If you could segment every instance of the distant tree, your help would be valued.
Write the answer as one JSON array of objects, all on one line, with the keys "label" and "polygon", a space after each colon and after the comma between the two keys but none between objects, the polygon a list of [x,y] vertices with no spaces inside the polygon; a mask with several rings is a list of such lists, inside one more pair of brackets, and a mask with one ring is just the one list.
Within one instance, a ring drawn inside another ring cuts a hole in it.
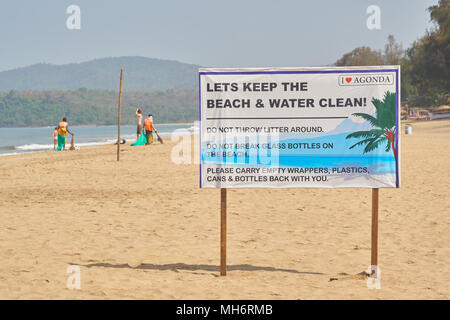
[{"label": "distant tree", "polygon": [[401,91],[402,99],[413,96],[418,97],[412,105],[426,107],[438,104],[442,95],[450,92],[450,0],[440,0],[437,5],[429,7],[430,16],[431,20],[434,24],[434,28],[427,31],[426,35],[413,43],[411,47],[404,51],[401,44],[397,43],[393,35],[389,35],[385,46],[383,52],[374,50],[368,47],[359,47],[344,55],[334,64],[337,66],[360,66],[383,65],[401,65]]},{"label": "distant tree", "polygon": [[383,65],[384,63],[383,57],[380,51],[373,50],[369,47],[364,46],[356,48],[350,52],[343,55],[340,59],[336,61],[335,66],[368,66]]},{"label": "distant tree", "polygon": [[[117,101],[118,93],[114,91],[78,89],[67,91],[20,91],[0,92],[0,127],[41,126],[56,125],[63,116],[68,116],[73,124],[81,125],[86,124],[108,125],[116,123],[117,111]],[[124,92],[122,103],[123,108],[122,117],[122,124],[135,124],[135,110],[138,105],[143,109],[144,113],[153,113],[158,123],[195,121],[198,117],[198,92],[194,90],[175,89],[163,91],[148,91]]]},{"label": "distant tree", "polygon": [[428,96],[433,103],[437,103],[439,95],[450,91],[450,0],[440,0],[438,5],[432,6],[429,9],[431,20],[436,26],[431,30],[427,31],[426,35],[413,43],[412,47],[407,50],[407,62],[409,66],[405,75],[411,78],[411,82],[416,88],[417,94],[423,96]]},{"label": "distant tree", "polygon": [[404,54],[401,43],[397,43],[393,35],[389,35],[387,44],[385,45],[383,59],[384,59],[384,63],[388,65],[398,65],[400,64]]},{"label": "distant tree", "polygon": [[410,75],[412,71],[412,66],[408,59],[405,57],[403,57],[400,62],[401,68],[401,96],[403,100],[404,100],[409,97],[418,95],[417,88],[414,84],[412,79]]},{"label": "distant tree", "polygon": [[395,65],[400,64],[404,54],[401,43],[397,43],[393,35],[389,35],[382,54],[381,51],[373,50],[369,47],[358,47],[351,51],[343,55],[340,59],[336,61],[335,66],[359,66],[390,65]]}]

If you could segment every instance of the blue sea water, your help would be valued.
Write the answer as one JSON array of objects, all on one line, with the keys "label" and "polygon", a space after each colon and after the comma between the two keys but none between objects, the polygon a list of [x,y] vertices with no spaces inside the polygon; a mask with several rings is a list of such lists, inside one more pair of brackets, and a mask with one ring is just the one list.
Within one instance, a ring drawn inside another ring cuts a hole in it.
[{"label": "blue sea water", "polygon": [[[54,127],[41,127],[37,128],[0,128],[0,156],[4,155],[52,150],[53,146],[52,135]],[[115,143],[117,140],[117,126],[73,126],[69,128],[75,135],[75,144],[80,147]],[[186,134],[193,133],[195,127],[191,124],[183,125],[172,124],[168,125],[161,124],[157,126],[158,133],[163,137],[169,136],[174,132],[181,134]],[[127,141],[132,141],[136,140],[136,125],[125,125],[121,127],[121,137]],[[70,134],[67,140],[70,141]]]}]

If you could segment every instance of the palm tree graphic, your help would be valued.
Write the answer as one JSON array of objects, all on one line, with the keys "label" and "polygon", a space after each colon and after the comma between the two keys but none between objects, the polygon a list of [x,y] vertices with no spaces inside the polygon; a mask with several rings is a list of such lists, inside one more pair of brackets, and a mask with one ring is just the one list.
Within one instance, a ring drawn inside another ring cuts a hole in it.
[{"label": "palm tree graphic", "polygon": [[369,114],[363,113],[354,113],[353,115],[364,119],[370,123],[374,128],[374,129],[367,131],[356,131],[346,136],[346,139],[353,138],[363,138],[363,139],[350,147],[350,149],[360,145],[365,145],[363,153],[364,154],[376,149],[385,142],[387,142],[385,147],[386,153],[392,148],[395,159],[397,160],[397,154],[395,146],[395,137],[397,133],[395,111],[396,94],[388,91],[384,95],[383,100],[372,98],[372,103],[376,109],[375,117]]}]

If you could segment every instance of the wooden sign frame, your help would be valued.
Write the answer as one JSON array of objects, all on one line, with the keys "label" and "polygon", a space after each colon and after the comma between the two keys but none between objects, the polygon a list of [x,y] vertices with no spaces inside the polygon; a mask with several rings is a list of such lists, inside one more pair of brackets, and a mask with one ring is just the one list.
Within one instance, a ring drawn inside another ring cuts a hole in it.
[{"label": "wooden sign frame", "polygon": [[[378,264],[378,222],[379,200],[379,188],[372,188],[372,212],[371,235],[371,276],[376,272]],[[227,272],[226,252],[227,246],[227,188],[221,188],[221,219],[220,217],[221,224],[220,229],[221,231],[220,236],[220,276],[226,276]]]}]

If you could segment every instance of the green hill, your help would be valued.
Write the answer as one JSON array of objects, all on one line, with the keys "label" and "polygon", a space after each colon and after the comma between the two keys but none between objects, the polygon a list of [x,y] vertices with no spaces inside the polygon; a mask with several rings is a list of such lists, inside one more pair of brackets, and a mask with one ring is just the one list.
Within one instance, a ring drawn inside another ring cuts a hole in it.
[{"label": "green hill", "polygon": [[[40,91],[36,90],[0,92],[0,127],[47,126],[57,124],[63,116],[67,116],[73,125],[93,124],[102,125],[111,125],[117,122],[118,91],[108,90],[90,90],[82,88],[77,90],[61,91],[63,90]],[[138,105],[143,109],[144,114],[153,113],[159,123],[184,122],[190,122],[198,119],[198,91],[191,89],[168,89],[168,90],[124,92],[122,98],[122,124],[134,124],[136,120],[135,111]]]},{"label": "green hill", "polygon": [[124,74],[123,91],[182,89],[192,89],[197,87],[199,66],[172,61],[140,57],[119,57],[117,58],[103,58],[81,63],[75,63],[62,65],[42,64],[36,64],[31,66],[0,72],[0,91],[19,90],[71,90],[80,88],[112,90],[118,90],[119,84],[120,69],[124,67]]}]

